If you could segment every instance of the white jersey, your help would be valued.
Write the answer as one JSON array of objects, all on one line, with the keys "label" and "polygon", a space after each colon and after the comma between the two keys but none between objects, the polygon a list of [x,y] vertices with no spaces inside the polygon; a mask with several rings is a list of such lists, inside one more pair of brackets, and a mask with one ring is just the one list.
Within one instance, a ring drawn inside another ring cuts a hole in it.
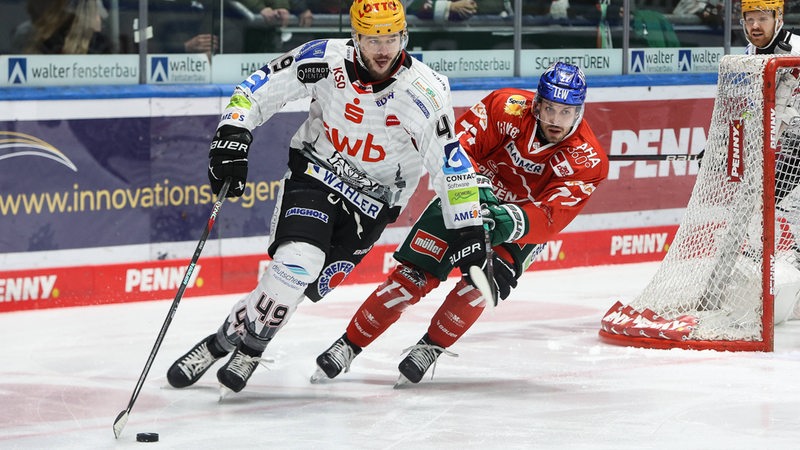
[{"label": "white jersey", "polygon": [[426,169],[430,174],[433,188],[441,199],[446,225],[450,228],[481,225],[475,172],[454,133],[454,117],[447,78],[403,52],[396,72],[388,80],[372,83],[363,81],[365,71],[358,71],[353,42],[347,38],[311,41],[270,62],[237,86],[218,126],[233,125],[251,130],[265,122],[290,101],[310,96],[312,100],[308,117],[290,141],[291,151],[299,151],[321,167],[310,168],[306,173],[329,185],[337,177],[350,186],[393,207],[407,204]]},{"label": "white jersey", "polygon": [[[775,100],[775,115],[779,125],[776,129],[776,136],[781,136],[784,130],[800,116],[800,72],[793,70],[787,70],[781,72],[777,81]],[[768,54],[800,56],[800,37],[782,28],[767,48],[759,48],[749,43],[745,50],[747,55],[764,55]]]}]

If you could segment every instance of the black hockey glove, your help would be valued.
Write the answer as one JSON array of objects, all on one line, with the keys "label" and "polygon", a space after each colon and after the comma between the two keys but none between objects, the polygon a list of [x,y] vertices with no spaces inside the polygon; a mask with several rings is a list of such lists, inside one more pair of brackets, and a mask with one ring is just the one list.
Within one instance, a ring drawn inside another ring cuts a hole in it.
[{"label": "black hockey glove", "polygon": [[501,204],[499,205],[482,205],[482,214],[484,222],[490,230],[492,247],[504,242],[513,242],[521,238],[527,234],[529,230],[529,223],[526,215],[519,206],[512,204]]},{"label": "black hockey glove", "polygon": [[483,267],[487,258],[484,229],[482,226],[472,226],[458,230],[458,236],[451,245],[451,251],[449,256],[449,260],[452,265],[461,269],[462,273],[468,273],[471,266]]},{"label": "black hockey glove", "polygon": [[494,282],[499,296],[501,300],[505,300],[510,294],[512,288],[516,288],[517,284],[517,272],[513,263],[508,262],[496,253],[493,253],[493,257],[492,259],[494,280],[489,280]]},{"label": "black hockey glove", "polygon": [[211,143],[209,155],[210,160],[208,170],[208,177],[214,194],[218,194],[226,178],[231,176],[232,182],[226,197],[241,197],[244,192],[248,169],[248,155],[249,147],[252,141],[252,134],[246,129],[229,125],[224,125],[218,129]]},{"label": "black hockey glove", "polygon": [[[517,284],[517,271],[513,263],[508,262],[503,258],[499,256],[496,252],[493,252],[492,261],[493,279],[488,281],[494,284],[496,292],[501,300],[505,300],[510,294],[512,288],[516,288]],[[478,288],[472,280],[468,272],[463,275],[467,282]],[[480,269],[484,270],[483,265]]]}]

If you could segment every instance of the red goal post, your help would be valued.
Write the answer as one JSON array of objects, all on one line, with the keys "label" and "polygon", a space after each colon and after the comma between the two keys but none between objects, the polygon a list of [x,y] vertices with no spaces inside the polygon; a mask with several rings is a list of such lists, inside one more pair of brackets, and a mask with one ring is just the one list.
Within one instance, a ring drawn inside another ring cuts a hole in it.
[{"label": "red goal post", "polygon": [[800,287],[800,251],[795,243],[795,227],[800,237],[800,189],[794,189],[800,182],[800,121],[795,104],[795,92],[800,100],[800,57],[768,55],[729,55],[721,59],[713,113],[701,168],[676,236],[655,274],[641,293],[627,304],[620,301],[613,305],[601,320],[600,339],[610,344],[663,349],[674,348],[743,351],[774,351],[774,324],[791,316]]}]

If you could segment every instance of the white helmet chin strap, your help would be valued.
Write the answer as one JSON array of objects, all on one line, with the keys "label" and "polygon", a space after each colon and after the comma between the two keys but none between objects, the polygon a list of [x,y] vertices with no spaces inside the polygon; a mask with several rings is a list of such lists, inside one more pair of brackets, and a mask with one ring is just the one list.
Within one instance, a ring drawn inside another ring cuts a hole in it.
[{"label": "white helmet chin strap", "polygon": [[[776,17],[776,21],[774,33],[772,38],[768,44],[762,47],[757,46],[750,41],[750,38],[746,28],[743,24],[743,26],[745,33],[746,40],[755,47],[762,50],[768,48],[773,45],[773,44],[778,37],[779,33],[781,30],[784,23],[782,14]],[[772,12],[777,15],[777,10]]]}]

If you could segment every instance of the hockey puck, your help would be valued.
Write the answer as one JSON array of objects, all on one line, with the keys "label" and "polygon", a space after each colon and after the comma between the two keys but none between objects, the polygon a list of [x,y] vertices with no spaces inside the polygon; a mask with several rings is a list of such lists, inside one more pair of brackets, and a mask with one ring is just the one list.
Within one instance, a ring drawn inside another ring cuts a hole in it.
[{"label": "hockey puck", "polygon": [[136,438],[137,442],[157,442],[159,441],[159,437],[158,433],[137,433]]}]

